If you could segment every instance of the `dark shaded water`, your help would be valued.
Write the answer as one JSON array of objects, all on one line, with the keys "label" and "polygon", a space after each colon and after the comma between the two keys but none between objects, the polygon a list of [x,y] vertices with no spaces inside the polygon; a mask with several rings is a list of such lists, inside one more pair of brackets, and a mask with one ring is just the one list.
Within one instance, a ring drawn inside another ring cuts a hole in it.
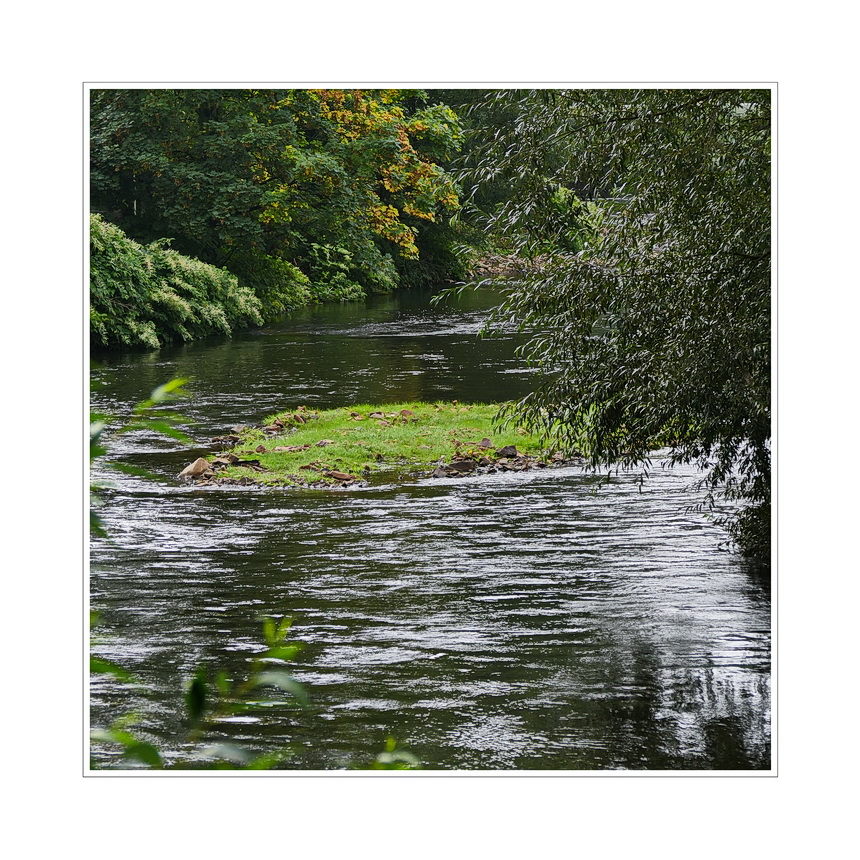
[{"label": "dark shaded water", "polygon": [[[292,615],[295,637],[307,643],[294,670],[312,693],[312,709],[263,708],[223,724],[223,739],[260,751],[290,743],[297,752],[290,767],[330,770],[369,762],[391,734],[433,769],[766,769],[770,767],[770,590],[724,549],[722,531],[686,507],[697,501],[692,470],[661,470],[659,464],[641,492],[635,476],[614,477],[597,492],[595,478],[576,469],[499,474],[475,479],[427,480],[341,492],[188,488],[123,477],[108,495],[104,516],[113,543],[99,542],[92,553],[91,600],[105,618],[96,652],[130,667],[150,688],[135,691],[99,677],[91,690],[94,727],[136,707],[142,716],[141,730],[182,756],[180,690],[195,665],[202,660],[241,676],[261,642],[261,615]],[[427,293],[407,293],[362,304],[304,311],[278,327],[144,355],[110,357],[93,370],[95,407],[120,414],[173,376],[191,376],[193,397],[181,406],[201,443],[235,424],[252,424],[281,408],[304,403],[319,408],[408,399],[505,400],[528,391],[528,374],[514,355],[515,342],[475,337],[493,295],[472,293],[459,308],[429,309]],[[112,452],[170,477],[190,460],[189,453],[155,438],[131,434],[117,440]],[[99,765],[118,765],[111,750],[99,747],[94,758]]]}]

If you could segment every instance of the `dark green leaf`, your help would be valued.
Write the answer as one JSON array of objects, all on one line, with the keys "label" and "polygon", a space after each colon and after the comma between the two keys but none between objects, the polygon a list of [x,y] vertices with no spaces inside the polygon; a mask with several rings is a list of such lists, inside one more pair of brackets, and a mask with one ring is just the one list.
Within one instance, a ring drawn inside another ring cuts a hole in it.
[{"label": "dark green leaf", "polygon": [[91,673],[96,674],[109,674],[125,682],[136,682],[136,678],[126,669],[113,662],[97,656],[90,655],[89,668]]},{"label": "dark green leaf", "polygon": [[194,677],[188,685],[185,698],[187,714],[192,723],[198,722],[203,716],[207,707],[208,691],[208,685],[204,667],[199,667]]},{"label": "dark green leaf", "polygon": [[126,746],[123,752],[123,756],[127,758],[139,761],[153,768],[161,768],[163,765],[161,755],[155,746],[150,743],[144,742],[136,742]]}]

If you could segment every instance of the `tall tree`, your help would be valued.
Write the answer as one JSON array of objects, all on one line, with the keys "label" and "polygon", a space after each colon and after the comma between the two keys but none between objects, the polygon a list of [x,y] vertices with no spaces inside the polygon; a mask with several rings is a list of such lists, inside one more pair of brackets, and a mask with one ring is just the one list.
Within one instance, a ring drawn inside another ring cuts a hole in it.
[{"label": "tall tree", "polygon": [[93,208],[141,243],[170,237],[178,251],[218,266],[226,266],[253,287],[303,275],[321,286],[383,292],[396,286],[395,256],[412,260],[418,256],[416,237],[422,226],[457,208],[455,183],[437,163],[455,151],[460,133],[456,116],[445,106],[422,107],[423,93],[404,90],[116,90],[93,90],[91,108],[91,171]]},{"label": "tall tree", "polygon": [[510,193],[490,213],[485,227],[504,236],[523,263],[506,278],[507,295],[494,320],[494,327],[519,327],[533,333],[525,352],[540,370],[536,390],[513,408],[520,418],[562,444],[586,450],[594,465],[649,466],[649,452],[660,439],[671,444],[670,463],[695,462],[703,469],[711,501],[719,494],[741,507],[728,525],[744,552],[761,560],[769,557],[771,445],[770,285],[770,90],[631,90],[497,91],[488,93],[483,111],[516,111],[516,120],[503,127],[477,129],[463,183],[506,183]]}]

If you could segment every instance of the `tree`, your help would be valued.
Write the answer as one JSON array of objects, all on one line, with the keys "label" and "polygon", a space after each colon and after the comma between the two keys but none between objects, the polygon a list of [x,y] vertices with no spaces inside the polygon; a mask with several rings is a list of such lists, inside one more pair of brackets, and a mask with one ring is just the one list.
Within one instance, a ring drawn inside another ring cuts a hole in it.
[{"label": "tree", "polygon": [[650,467],[649,451],[663,441],[671,446],[669,463],[696,462],[704,471],[709,503],[719,496],[741,507],[727,524],[744,553],[759,559],[769,558],[771,431],[770,408],[770,92],[766,90],[651,90],[494,91],[487,93],[483,110],[515,110],[517,119],[503,127],[478,129],[462,179],[480,189],[482,183],[507,183],[509,194],[487,217],[485,226],[510,242],[521,262],[505,279],[506,297],[490,327],[517,327],[532,333],[524,351],[539,370],[536,389],[513,408],[518,418],[563,445],[583,449],[594,466]]},{"label": "tree", "polygon": [[[93,208],[142,244],[170,237],[177,251],[234,272],[242,283],[256,288],[269,316],[308,297],[300,287],[306,278],[311,298],[349,297],[391,290],[398,283],[394,258],[417,259],[420,229],[457,208],[456,186],[438,163],[456,150],[460,134],[456,116],[442,104],[423,108],[421,91],[291,90],[116,89],[91,92],[91,172]],[[291,286],[287,296],[278,292],[281,283]]]}]

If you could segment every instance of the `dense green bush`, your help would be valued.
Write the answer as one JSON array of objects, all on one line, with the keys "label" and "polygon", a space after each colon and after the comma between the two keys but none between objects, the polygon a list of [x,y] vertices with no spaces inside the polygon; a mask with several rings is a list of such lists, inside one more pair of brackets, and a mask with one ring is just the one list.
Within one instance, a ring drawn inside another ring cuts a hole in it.
[{"label": "dense green bush", "polygon": [[251,286],[261,303],[261,312],[265,320],[273,320],[292,310],[311,303],[313,299],[310,279],[294,264],[279,257],[246,252],[235,255],[230,264],[231,271],[236,275],[242,284]]},{"label": "dense green bush", "polygon": [[263,318],[268,321],[275,320],[292,310],[312,303],[358,301],[373,293],[391,292],[397,284],[393,263],[373,245],[357,255],[343,246],[310,243],[304,256],[303,265],[307,274],[293,263],[278,257],[247,252],[235,255],[230,262],[230,268],[242,283],[251,287],[261,302]]},{"label": "dense green bush", "polygon": [[166,246],[164,240],[144,246],[128,238],[121,229],[94,214],[90,220],[90,316],[92,345],[96,347],[159,347],[166,343],[190,340],[212,334],[231,334],[234,328],[262,323],[261,304],[252,291],[239,285],[236,277],[226,271],[182,255]]},{"label": "dense green bush", "polygon": [[[311,289],[314,300],[321,302],[340,301],[352,301],[363,298],[368,294],[356,276],[353,253],[345,247],[326,244],[310,243],[307,265],[312,283]],[[371,270],[382,272],[382,289],[376,290],[370,289],[371,292],[386,292],[390,290],[385,289],[384,265],[380,259],[380,268]]]}]

